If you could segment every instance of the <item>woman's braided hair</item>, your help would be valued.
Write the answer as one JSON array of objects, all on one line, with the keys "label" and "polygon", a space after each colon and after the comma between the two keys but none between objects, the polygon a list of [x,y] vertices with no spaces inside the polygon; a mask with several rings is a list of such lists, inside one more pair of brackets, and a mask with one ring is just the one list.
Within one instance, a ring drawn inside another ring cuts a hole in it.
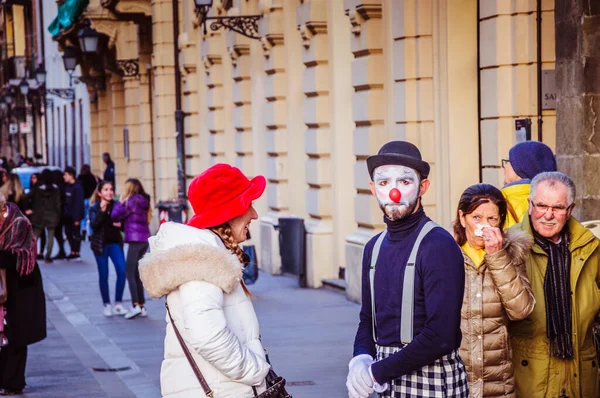
[{"label": "woman's braided hair", "polygon": [[[218,235],[227,249],[237,256],[241,264],[245,266],[247,261],[244,256],[244,253],[240,246],[234,237],[230,226],[226,221],[226,223],[210,228],[211,231]],[[244,291],[247,296],[252,297],[252,294],[251,294],[242,280],[241,284]]]}]

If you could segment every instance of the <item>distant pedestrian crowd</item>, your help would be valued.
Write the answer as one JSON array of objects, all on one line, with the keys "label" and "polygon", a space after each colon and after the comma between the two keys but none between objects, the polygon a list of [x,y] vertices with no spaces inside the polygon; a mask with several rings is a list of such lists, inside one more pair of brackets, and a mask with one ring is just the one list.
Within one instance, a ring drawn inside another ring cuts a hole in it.
[{"label": "distant pedestrian crowd", "polygon": [[[49,264],[58,259],[76,261],[80,259],[81,242],[88,239],[98,267],[100,293],[105,316],[124,315],[126,319],[148,316],[144,303],[144,288],[138,272],[138,261],[148,251],[149,225],[152,213],[149,196],[138,179],[132,178],[125,181],[119,199],[115,200],[115,166],[109,154],[105,153],[103,157],[106,167],[102,180],[93,174],[89,165],[83,164],[78,175],[74,168],[69,166],[61,170],[56,167],[40,165],[26,159],[10,160],[0,159],[7,168],[0,169],[0,395],[20,395],[25,385],[25,368],[28,345],[45,338],[45,306],[43,288],[37,259]],[[117,276],[114,304],[110,302],[108,282],[109,258],[113,262]],[[128,280],[132,302],[131,308],[126,309],[122,302],[126,278]],[[124,242],[130,244],[126,259],[124,253]],[[58,246],[58,253],[53,257],[55,239]],[[70,249],[69,255],[65,249],[66,241]],[[26,166],[38,166],[34,171]]]}]

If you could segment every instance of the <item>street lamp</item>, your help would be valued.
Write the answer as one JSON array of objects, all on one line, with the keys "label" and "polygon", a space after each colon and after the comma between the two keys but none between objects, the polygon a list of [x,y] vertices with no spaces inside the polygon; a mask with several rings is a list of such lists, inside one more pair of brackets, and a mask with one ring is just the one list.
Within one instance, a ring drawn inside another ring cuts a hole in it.
[{"label": "street lamp", "polygon": [[78,38],[81,48],[84,53],[94,53],[97,51],[100,34],[96,30],[91,28],[91,22],[89,19],[85,21],[85,27],[78,32]]},{"label": "street lamp", "polygon": [[63,62],[65,70],[70,74],[74,71],[77,65],[77,61],[76,52],[74,48],[72,47],[67,47],[64,52],[63,55]]},{"label": "street lamp", "polygon": [[23,96],[27,96],[27,95],[29,92],[29,88],[30,88],[26,78],[23,78],[20,83],[19,86],[20,91]]},{"label": "street lamp", "polygon": [[46,76],[47,74],[42,64],[41,63],[35,71],[35,78],[39,85],[44,85],[46,80]]}]

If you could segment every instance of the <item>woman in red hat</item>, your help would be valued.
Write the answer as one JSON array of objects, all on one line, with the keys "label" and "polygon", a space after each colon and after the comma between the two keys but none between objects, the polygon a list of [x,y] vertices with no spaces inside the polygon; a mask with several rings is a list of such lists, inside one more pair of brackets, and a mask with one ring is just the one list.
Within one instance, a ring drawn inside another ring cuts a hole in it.
[{"label": "woman in red hat", "polygon": [[239,244],[246,240],[250,223],[258,217],[251,203],[265,192],[266,180],[262,175],[250,180],[237,168],[224,164],[218,164],[208,169],[193,180],[188,188],[188,198],[196,214],[186,225],[169,222],[161,225],[157,235],[149,239],[151,252],[140,261],[140,275],[147,292],[154,298],[165,296],[168,311],[164,358],[161,370],[161,388],[163,397],[202,397],[207,395],[192,370],[192,365],[185,355],[177,335],[181,335],[183,342],[191,353],[192,358],[215,397],[253,397],[266,389],[265,378],[270,368],[260,340],[259,324],[247,290],[242,281],[243,265],[243,253]]}]

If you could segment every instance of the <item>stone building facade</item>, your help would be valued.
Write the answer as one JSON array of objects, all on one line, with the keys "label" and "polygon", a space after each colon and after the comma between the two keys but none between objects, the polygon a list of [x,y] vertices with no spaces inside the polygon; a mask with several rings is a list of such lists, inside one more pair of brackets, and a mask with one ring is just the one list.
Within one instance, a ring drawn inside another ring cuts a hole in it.
[{"label": "stone building facade", "polygon": [[[293,216],[304,218],[307,232],[307,283],[316,288],[329,279],[344,279],[350,299],[359,299],[361,253],[365,243],[383,227],[381,212],[370,194],[365,160],[388,140],[401,139],[415,143],[431,166],[432,187],[423,200],[427,214],[445,227],[451,226],[459,196],[467,186],[481,181],[502,185],[501,160],[516,141],[515,118],[532,119],[532,137],[555,147],[555,111],[538,108],[538,69],[554,70],[554,1],[545,0],[215,0],[208,16],[259,15],[257,41],[225,29],[203,31],[192,0],[177,1],[179,26],[173,30],[173,0],[91,0],[79,22],[89,18],[93,27],[107,40],[101,62],[81,56],[82,74],[94,78],[87,88],[97,101],[90,105],[92,163],[96,173],[102,169],[100,155],[107,150],[116,159],[117,185],[130,176],[138,176],[156,201],[177,198],[176,100],[175,67],[179,64],[185,144],[184,167],[188,181],[214,163],[225,162],[238,166],[249,176],[264,174],[269,181],[265,196],[255,204],[261,218],[252,231],[263,270],[280,273],[278,217]],[[62,45],[75,44],[73,27],[54,37]],[[539,136],[538,123],[541,119],[543,128]]]}]

